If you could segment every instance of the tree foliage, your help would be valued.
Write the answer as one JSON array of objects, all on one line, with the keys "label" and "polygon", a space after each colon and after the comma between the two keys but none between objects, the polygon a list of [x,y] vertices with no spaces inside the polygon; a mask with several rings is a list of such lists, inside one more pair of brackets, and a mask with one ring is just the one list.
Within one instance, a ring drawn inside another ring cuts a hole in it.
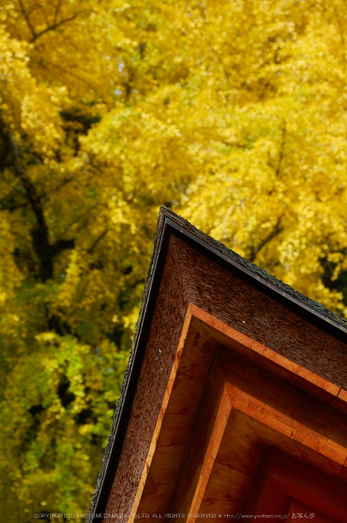
[{"label": "tree foliage", "polygon": [[3,509],[8,521],[31,521],[33,512],[85,512],[93,490],[127,358],[140,301],[160,204],[169,206],[207,232],[310,297],[344,315],[347,307],[347,230],[346,226],[347,174],[347,110],[346,67],[347,7],[342,0],[127,0],[0,1],[0,283],[1,409],[0,454]]}]

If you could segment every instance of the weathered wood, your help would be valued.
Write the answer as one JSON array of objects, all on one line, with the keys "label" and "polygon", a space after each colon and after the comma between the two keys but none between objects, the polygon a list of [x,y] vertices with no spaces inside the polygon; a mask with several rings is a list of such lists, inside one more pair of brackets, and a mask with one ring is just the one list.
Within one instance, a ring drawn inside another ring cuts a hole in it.
[{"label": "weathered wood", "polygon": [[275,514],[269,521],[278,521],[278,515],[284,515],[290,512],[291,498],[307,506],[314,517],[316,513],[326,515],[341,523],[345,523],[347,519],[347,507],[346,486],[335,479],[284,454],[273,449],[265,453],[260,469],[249,493],[248,499],[243,509],[249,515]]},{"label": "weathered wood", "polygon": [[[188,308],[188,310],[183,325],[180,338],[173,363],[159,413],[156,425],[152,437],[151,443],[148,450],[142,473],[131,509],[129,514],[136,514],[138,511],[139,505],[152,462],[157,443],[161,430],[171,394],[175,383],[180,362],[186,341],[191,320],[191,314]],[[159,359],[159,357],[162,353],[162,349],[159,349],[156,358]],[[135,517],[131,516],[129,518],[129,522],[135,521]]]},{"label": "weathered wood", "polygon": [[347,392],[343,390],[338,386],[285,357],[263,344],[259,343],[226,324],[205,311],[190,303],[190,309],[196,318],[199,318],[203,323],[205,329],[220,345],[229,349],[229,352],[242,356],[256,365],[269,371],[273,374],[296,385],[322,400],[328,402],[336,401],[336,397],[343,398],[347,401]]},{"label": "weathered wood", "polygon": [[345,343],[323,330],[324,324],[319,327],[305,319],[289,303],[285,304],[261,291],[255,282],[232,273],[209,258],[204,256],[179,238],[174,238],[173,242],[180,255],[179,261],[181,272],[185,275],[186,287],[189,301],[231,327],[259,343],[332,383],[347,390],[347,354],[345,350]]},{"label": "weathered wood", "polygon": [[180,472],[169,508],[169,512],[176,513],[182,513],[186,515],[185,520],[191,520],[186,514],[197,513],[208,481],[212,466],[222,438],[229,415],[231,407],[229,396],[226,389],[225,377],[220,366],[218,355],[216,355],[213,360],[203,393],[192,431],[190,443],[184,461],[184,466]]},{"label": "weathered wood", "polygon": [[[131,514],[132,508],[153,436],[161,407],[177,350],[188,305],[185,295],[185,288],[179,275],[180,270],[173,256],[167,256],[165,266],[161,277],[155,309],[153,310],[151,324],[147,326],[148,334],[141,339],[142,361],[137,384],[136,391],[130,391],[134,396],[131,409],[123,418],[123,425],[118,430],[125,431],[118,463],[106,506],[105,513],[112,514]],[[164,319],[169,314],[170,322]],[[108,521],[118,521],[115,517]],[[176,275],[172,282],[172,274]]]},{"label": "weathered wood", "polygon": [[[206,487],[210,480],[212,469],[217,470],[218,466],[215,462],[230,414],[231,408],[231,403],[228,391],[226,385],[225,385],[218,409],[212,433],[207,448],[205,452],[204,459],[197,484],[193,498],[189,510],[189,514],[195,514],[187,519],[188,522],[193,523],[197,520],[194,515],[200,513],[200,507],[205,495]],[[236,487],[233,484],[233,489]],[[193,440],[193,446],[195,443]],[[214,473],[214,478],[216,477]]]},{"label": "weathered wood", "polygon": [[233,407],[234,408],[243,412],[253,419],[272,429],[277,433],[279,438],[283,435],[288,438],[292,439],[300,445],[300,449],[305,446],[319,455],[324,456],[336,464],[336,468],[339,475],[344,464],[345,464],[347,455],[347,447],[337,444],[332,440],[307,427],[307,426],[294,420],[294,419],[279,412],[231,385],[229,385],[229,391]]},{"label": "weathered wood", "polygon": [[[235,467],[231,467],[224,465],[219,462],[215,461],[209,483],[203,499],[210,502],[218,500],[224,502],[224,510],[229,511],[232,509],[233,504],[243,502],[245,490],[249,489],[253,481],[253,476],[246,474],[235,469]],[[229,441],[229,445],[233,443]]]},{"label": "weathered wood", "polygon": [[[219,463],[241,473],[248,477],[254,477],[261,461],[262,455],[265,450],[267,445],[263,440],[251,426],[249,417],[236,409],[232,409],[228,424],[226,428],[217,458],[218,463]],[[211,497],[208,487],[208,496]]]},{"label": "weathered wood", "polygon": [[165,513],[169,503],[190,437],[192,426],[200,401],[205,381],[216,344],[206,331],[199,325],[198,331],[196,321],[188,307],[187,313],[172,370],[167,386],[161,412],[166,412],[164,416],[160,415],[156,426],[137,494],[131,513]]},{"label": "weathered wood", "polygon": [[[169,213],[161,224],[163,233],[155,247],[155,255],[135,346],[107,451],[97,499],[91,506],[94,513],[107,497],[106,513],[123,514],[139,513],[164,513],[156,520],[164,519],[167,511],[185,513],[185,519],[195,520],[188,515],[192,510],[221,512],[220,520],[241,511],[266,448],[275,447],[296,459],[347,483],[347,371],[346,330],[341,322],[331,314],[203,235]],[[120,521],[117,516],[106,521]]]}]

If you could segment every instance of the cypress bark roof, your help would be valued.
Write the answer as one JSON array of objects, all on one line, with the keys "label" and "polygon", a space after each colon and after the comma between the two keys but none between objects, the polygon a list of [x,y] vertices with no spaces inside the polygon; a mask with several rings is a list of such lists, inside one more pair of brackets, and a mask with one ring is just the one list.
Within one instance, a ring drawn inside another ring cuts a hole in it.
[{"label": "cypress bark roof", "polygon": [[[110,435],[103,460],[101,469],[87,519],[88,523],[98,519],[92,516],[103,512],[111,486],[117,454],[124,438],[124,421],[130,412],[143,359],[144,341],[147,335],[165,263],[170,237],[173,234],[203,256],[214,262],[226,271],[235,271],[244,279],[263,293],[289,309],[294,310],[306,321],[345,343],[347,342],[347,321],[274,277],[209,236],[201,232],[185,220],[166,208],[161,208],[141,309],[127,369],[123,380],[121,396],[118,402]],[[342,376],[340,380],[344,381],[346,377]]]}]

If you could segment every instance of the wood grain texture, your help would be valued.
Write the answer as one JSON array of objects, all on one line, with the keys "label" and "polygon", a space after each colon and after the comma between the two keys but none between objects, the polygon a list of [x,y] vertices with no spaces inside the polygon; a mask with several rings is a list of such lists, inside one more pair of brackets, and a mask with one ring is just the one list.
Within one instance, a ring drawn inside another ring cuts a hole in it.
[{"label": "wood grain texture", "polygon": [[[188,512],[192,514],[198,514],[200,511],[201,504],[205,496],[206,488],[210,480],[212,469],[216,470],[218,465],[215,466],[215,462],[225,430],[227,424],[229,420],[230,413],[232,408],[229,394],[226,383],[225,385],[217,412],[213,429],[205,454],[199,477],[192,501],[190,506]],[[188,523],[194,523],[196,519],[195,515],[187,518]],[[217,479],[216,473],[213,478]],[[233,479],[235,482],[235,476]]]},{"label": "wood grain texture", "polygon": [[[105,512],[109,514],[118,513],[130,514],[138,487],[161,407],[179,342],[182,328],[188,307],[185,290],[180,277],[180,270],[173,256],[168,255],[162,277],[146,345],[142,349],[144,354],[143,361],[131,412],[128,413],[128,425],[126,435],[122,447],[122,451],[106,507]],[[111,518],[107,521],[116,521],[116,518]],[[169,316],[171,321],[165,321]]]},{"label": "wood grain texture", "polygon": [[[321,328],[293,303],[281,299],[238,270],[232,270],[205,251],[198,250],[176,233],[169,237],[165,262],[147,336],[140,345],[143,358],[131,408],[124,417],[126,433],[120,449],[120,457],[105,512],[130,514],[135,512],[166,511],[187,513],[213,506],[230,510],[239,510],[238,504],[243,502],[266,447],[271,445],[306,463],[347,482],[346,464],[347,362],[346,341],[325,327]],[[228,499],[227,492],[228,477],[235,487]],[[211,358],[216,350],[214,364],[210,367]],[[218,489],[223,499],[215,498]],[[227,382],[228,397],[223,393]],[[228,441],[233,441],[233,447],[228,449]]]},{"label": "wood grain texture", "polygon": [[178,262],[190,302],[212,315],[226,324],[279,354],[339,387],[347,390],[347,364],[346,335],[342,340],[326,331],[323,321],[320,328],[310,322],[305,313],[289,302],[285,304],[274,295],[259,288],[256,279],[252,280],[238,272],[233,273],[217,263],[209,254],[203,255],[178,237],[174,237],[173,242],[179,255]]},{"label": "wood grain texture", "polygon": [[213,359],[196,416],[189,445],[184,460],[184,465],[181,469],[169,507],[169,512],[189,514],[193,509],[197,511],[202,499],[215,457],[219,447],[229,415],[231,406],[227,391],[225,389],[226,384],[223,372],[220,366],[218,354]]},{"label": "wood grain texture", "polygon": [[189,329],[181,338],[184,342],[184,350],[178,349],[179,359],[179,366],[173,368],[172,374],[175,373],[175,380],[169,379],[167,390],[164,399],[167,398],[167,404],[165,410],[165,416],[161,424],[159,418],[160,432],[156,438],[154,434],[152,448],[153,456],[149,467],[144,469],[143,476],[145,483],[139,490],[141,500],[133,508],[132,512],[146,512],[150,514],[153,510],[157,513],[166,512],[169,505],[179,472],[183,464],[187,448],[190,441],[192,428],[201,399],[204,387],[216,345],[214,341],[202,328],[196,330],[196,321],[191,315],[188,307],[185,324],[189,325]]}]

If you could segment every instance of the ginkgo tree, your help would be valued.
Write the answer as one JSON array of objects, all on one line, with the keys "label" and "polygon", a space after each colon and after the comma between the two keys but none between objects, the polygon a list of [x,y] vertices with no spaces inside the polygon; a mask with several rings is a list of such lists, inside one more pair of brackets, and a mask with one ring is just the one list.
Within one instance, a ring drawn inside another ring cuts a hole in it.
[{"label": "ginkgo tree", "polygon": [[160,205],[166,205],[229,246],[310,297],[344,316],[347,302],[346,209],[347,198],[346,65],[347,8],[342,0],[217,0],[110,0],[1,1],[0,8],[0,277],[1,416],[0,447],[2,511],[8,521],[32,521],[33,512],[86,512],[94,487],[128,355],[140,303]]}]

